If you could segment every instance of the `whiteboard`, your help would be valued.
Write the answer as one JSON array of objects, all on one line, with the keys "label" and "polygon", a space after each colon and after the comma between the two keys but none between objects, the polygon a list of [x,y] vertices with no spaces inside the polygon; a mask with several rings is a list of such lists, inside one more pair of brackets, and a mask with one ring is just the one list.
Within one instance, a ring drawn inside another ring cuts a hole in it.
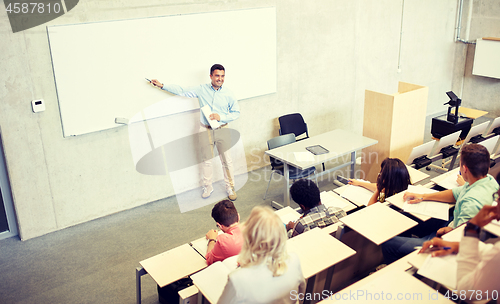
[{"label": "whiteboard", "polygon": [[497,37],[497,40],[483,39],[476,39],[476,46],[472,74],[475,75],[496,78],[500,78],[500,41]]},{"label": "whiteboard", "polygon": [[[268,94],[276,92],[276,8],[260,8],[247,10],[168,16],[116,21],[51,26],[47,29],[64,137],[85,134],[121,126],[115,123],[115,117],[130,118],[145,107],[165,99],[169,93],[152,87],[144,78],[157,79],[161,82],[189,87],[209,82],[210,67],[217,62],[225,66],[226,74],[224,86],[230,89],[239,100]],[[172,113],[178,113],[199,108],[197,99],[173,106]]]}]

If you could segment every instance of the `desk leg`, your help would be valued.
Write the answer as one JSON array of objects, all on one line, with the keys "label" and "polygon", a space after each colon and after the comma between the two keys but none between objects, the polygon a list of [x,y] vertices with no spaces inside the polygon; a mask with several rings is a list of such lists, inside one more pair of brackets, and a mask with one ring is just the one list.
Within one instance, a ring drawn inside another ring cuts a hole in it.
[{"label": "desk leg", "polygon": [[448,171],[451,171],[452,170],[455,163],[456,159],[458,155],[458,153],[456,154],[454,154],[450,163],[450,165]]},{"label": "desk leg", "polygon": [[[313,276],[307,279],[306,289],[305,294],[308,295],[312,295],[313,291],[314,291],[314,287],[315,283],[316,275]],[[304,299],[303,304],[310,304],[311,302],[311,300],[308,300]]]},{"label": "desk leg", "polygon": [[145,269],[142,267],[137,267],[136,270],[136,300],[137,304],[141,304],[141,276],[145,275],[147,273]]},{"label": "desk leg", "polygon": [[332,279],[334,273],[335,265],[328,269],[326,278],[325,283],[323,290],[330,290],[330,287]]},{"label": "desk leg", "polygon": [[289,186],[290,188],[289,181],[289,167],[287,163],[284,163],[284,175],[285,183],[284,202],[284,206],[286,203],[286,206],[290,206],[290,201]]},{"label": "desk leg", "polygon": [[350,174],[350,178],[354,179],[355,177],[355,172],[356,156],[356,151],[354,151],[351,153],[351,157]]}]

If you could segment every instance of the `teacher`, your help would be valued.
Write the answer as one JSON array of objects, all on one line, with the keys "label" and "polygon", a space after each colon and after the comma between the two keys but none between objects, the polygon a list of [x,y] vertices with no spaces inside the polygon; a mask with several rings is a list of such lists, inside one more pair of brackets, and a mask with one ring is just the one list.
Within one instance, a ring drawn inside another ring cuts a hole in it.
[{"label": "teacher", "polygon": [[155,86],[176,95],[193,98],[198,98],[200,108],[207,105],[211,108],[211,113],[208,118],[211,120],[216,120],[220,122],[221,126],[215,130],[211,128],[207,119],[200,109],[200,119],[199,140],[202,157],[202,181],[203,187],[202,198],[207,198],[212,194],[213,190],[212,180],[213,178],[212,159],[214,158],[214,144],[217,148],[221,161],[223,169],[226,191],[230,200],[234,201],[237,197],[234,186],[234,176],[232,160],[230,155],[231,139],[230,133],[227,129],[229,123],[239,118],[240,112],[238,103],[231,92],[227,88],[223,86],[225,75],[225,68],[219,64],[214,64],[210,70],[210,75],[211,83],[185,89],[177,85],[165,85],[154,78],[151,83]]}]

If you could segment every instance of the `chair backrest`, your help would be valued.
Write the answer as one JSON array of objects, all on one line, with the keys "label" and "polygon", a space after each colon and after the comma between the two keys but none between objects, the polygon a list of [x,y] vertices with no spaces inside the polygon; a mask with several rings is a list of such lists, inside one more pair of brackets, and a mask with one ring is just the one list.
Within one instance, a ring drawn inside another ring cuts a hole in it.
[{"label": "chair backrest", "polygon": [[[291,134],[282,135],[271,139],[267,141],[268,148],[269,150],[282,146],[295,142],[295,136],[292,132]],[[279,161],[272,157],[270,157],[270,159],[271,165],[273,169],[277,167],[283,166],[283,162]]]},{"label": "chair backrest", "polygon": [[284,135],[286,134],[293,133],[297,137],[305,133],[307,138],[309,137],[308,134],[307,125],[304,120],[300,113],[295,113],[291,114],[285,115],[278,118],[280,126],[280,135]]}]

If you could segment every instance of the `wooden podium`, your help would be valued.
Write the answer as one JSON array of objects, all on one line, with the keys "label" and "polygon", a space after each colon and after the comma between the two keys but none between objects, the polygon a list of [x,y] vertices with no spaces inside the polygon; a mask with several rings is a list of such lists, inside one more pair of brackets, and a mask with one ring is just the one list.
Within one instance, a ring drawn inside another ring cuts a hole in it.
[{"label": "wooden podium", "polygon": [[399,82],[398,87],[398,92],[390,95],[366,90],[365,97],[363,135],[364,136],[378,140],[378,144],[364,149],[362,155],[361,173],[360,177],[372,182],[376,182],[378,172],[380,171],[380,165],[385,158],[400,158],[405,164],[413,147],[423,144],[425,128],[426,111],[428,94],[428,87],[403,82]]}]

